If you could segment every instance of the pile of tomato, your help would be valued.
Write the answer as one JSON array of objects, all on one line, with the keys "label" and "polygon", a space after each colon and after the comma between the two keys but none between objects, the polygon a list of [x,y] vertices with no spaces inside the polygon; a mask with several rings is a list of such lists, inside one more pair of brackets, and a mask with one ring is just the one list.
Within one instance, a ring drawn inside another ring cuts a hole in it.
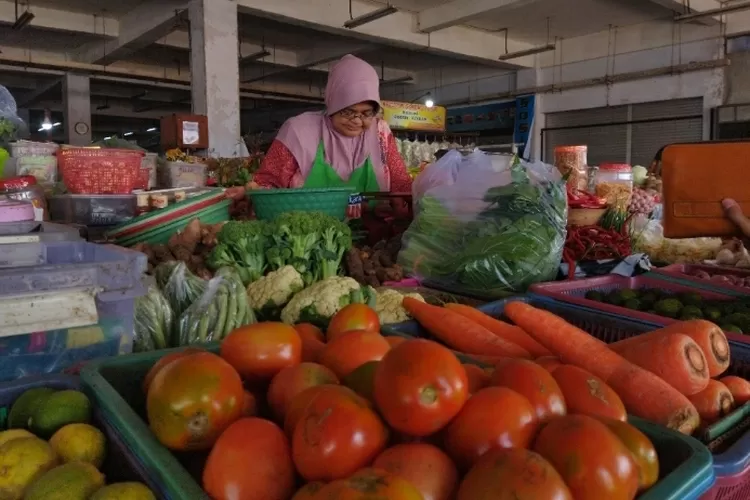
[{"label": "pile of tomato", "polygon": [[343,309],[324,333],[309,325],[290,326],[279,323],[261,323],[236,329],[223,342],[218,355],[192,347],[163,357],[150,371],[144,382],[150,428],[161,443],[172,450],[209,450],[202,476],[203,489],[215,500],[354,500],[358,499],[435,500],[531,499],[536,500],[630,500],[659,480],[658,457],[650,440],[626,421],[625,410],[591,388],[591,381],[573,372],[566,383],[579,383],[583,394],[571,415],[559,384],[545,368],[529,360],[508,359],[491,370],[462,364],[449,349],[430,340],[383,337],[375,313],[362,305]]}]

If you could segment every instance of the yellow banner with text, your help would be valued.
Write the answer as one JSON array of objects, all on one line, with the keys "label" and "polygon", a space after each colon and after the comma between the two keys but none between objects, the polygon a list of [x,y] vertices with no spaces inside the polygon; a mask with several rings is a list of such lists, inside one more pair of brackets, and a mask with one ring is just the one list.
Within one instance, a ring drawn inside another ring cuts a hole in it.
[{"label": "yellow banner with text", "polygon": [[423,131],[444,132],[446,123],[446,108],[438,106],[429,107],[420,104],[389,101],[382,101],[383,113],[383,117],[388,124],[393,129]]}]

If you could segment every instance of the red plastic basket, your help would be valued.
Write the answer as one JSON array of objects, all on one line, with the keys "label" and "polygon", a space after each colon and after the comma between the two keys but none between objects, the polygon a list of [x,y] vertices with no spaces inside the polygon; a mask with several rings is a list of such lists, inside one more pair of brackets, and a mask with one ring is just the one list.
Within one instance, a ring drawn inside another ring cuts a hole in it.
[{"label": "red plastic basket", "polygon": [[[665,326],[674,323],[679,320],[591,300],[585,298],[585,294],[590,291],[608,292],[625,288],[649,288],[678,293],[691,292],[698,293],[702,298],[712,300],[733,300],[737,297],[716,291],[697,289],[691,285],[672,282],[648,276],[628,277],[613,275],[570,281],[542,283],[530,286],[529,292],[556,300],[619,316]],[[750,336],[731,332],[725,332],[728,339],[750,345]]]},{"label": "red plastic basket", "polygon": [[129,194],[135,188],[138,183],[143,153],[138,151],[119,149],[70,148],[62,148],[57,152],[58,160],[58,166],[67,189],[72,194]]},{"label": "red plastic basket", "polygon": [[651,272],[684,281],[695,282],[698,287],[709,289],[725,290],[737,293],[741,295],[750,295],[750,287],[745,287],[726,284],[720,282],[698,278],[692,275],[695,271],[704,271],[714,276],[718,275],[725,276],[729,275],[744,278],[750,278],[750,270],[732,267],[718,266],[703,264],[674,264],[661,268],[654,268]]}]

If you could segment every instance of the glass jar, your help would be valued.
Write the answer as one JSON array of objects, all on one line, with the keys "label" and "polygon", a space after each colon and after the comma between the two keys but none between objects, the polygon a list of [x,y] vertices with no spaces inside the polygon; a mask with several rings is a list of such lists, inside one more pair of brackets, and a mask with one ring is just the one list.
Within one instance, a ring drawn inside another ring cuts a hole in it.
[{"label": "glass jar", "polygon": [[631,166],[627,164],[609,163],[600,164],[596,175],[595,188],[597,196],[606,199],[609,206],[625,212],[629,207],[633,192],[633,175]]},{"label": "glass jar", "polygon": [[554,158],[555,166],[563,176],[568,175],[567,185],[572,189],[582,191],[587,191],[588,183],[587,146],[583,145],[576,145],[572,146],[559,146],[554,149]]}]

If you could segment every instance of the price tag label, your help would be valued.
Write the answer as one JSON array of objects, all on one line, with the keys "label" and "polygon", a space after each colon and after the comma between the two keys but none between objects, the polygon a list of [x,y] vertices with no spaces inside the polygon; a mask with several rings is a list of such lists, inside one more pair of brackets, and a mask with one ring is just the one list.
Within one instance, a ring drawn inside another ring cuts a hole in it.
[{"label": "price tag label", "polygon": [[184,121],[182,124],[182,140],[183,144],[188,145],[196,144],[200,141],[199,127],[199,123],[197,122]]}]

